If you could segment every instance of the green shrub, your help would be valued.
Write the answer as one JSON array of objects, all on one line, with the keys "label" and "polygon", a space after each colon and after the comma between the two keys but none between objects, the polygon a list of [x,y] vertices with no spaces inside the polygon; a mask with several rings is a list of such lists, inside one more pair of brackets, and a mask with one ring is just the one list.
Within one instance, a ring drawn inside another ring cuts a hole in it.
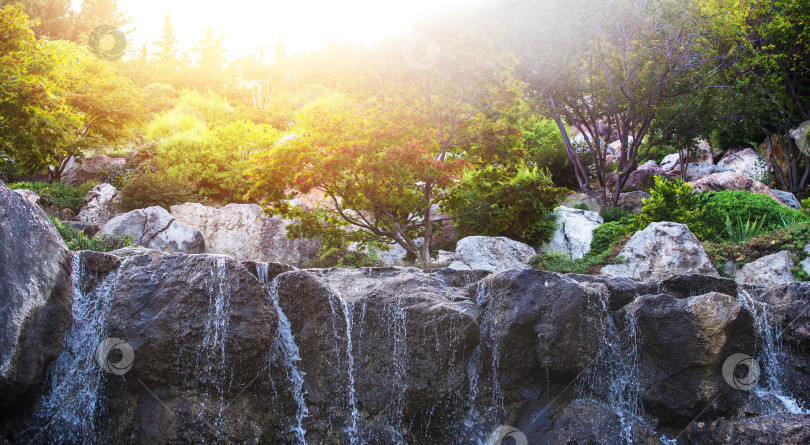
[{"label": "green shrub", "polygon": [[530,265],[536,269],[540,270],[563,273],[592,274],[595,267],[600,267],[606,263],[608,250],[595,254],[591,252],[582,258],[574,260],[569,259],[567,255],[555,253],[540,253],[530,260]]},{"label": "green shrub", "polygon": [[586,203],[582,202],[583,203],[578,203],[573,205],[572,208],[586,211],[590,211],[590,209],[588,205]]},{"label": "green shrub", "polygon": [[144,102],[149,109],[160,110],[171,108],[177,100],[178,94],[174,87],[170,85],[155,82],[145,86],[143,91],[144,97]]},{"label": "green shrub", "polygon": [[608,251],[615,241],[626,235],[631,234],[637,230],[637,223],[634,215],[628,215],[616,221],[607,222],[601,225],[594,230],[591,245],[591,253],[596,254],[602,253]]},{"label": "green shrub", "polygon": [[57,218],[49,217],[69,249],[73,251],[84,250],[90,250],[102,252],[108,252],[122,248],[137,245],[131,235],[113,235],[101,233],[92,238],[88,238],[82,231],[73,227],[68,224],[62,224]]},{"label": "green shrub", "polygon": [[40,197],[39,205],[43,207],[56,206],[60,208],[70,208],[78,213],[84,203],[84,199],[87,192],[99,183],[95,181],[91,181],[77,187],[73,187],[58,183],[36,182],[21,182],[11,183],[7,185],[9,189],[28,189],[38,194]]},{"label": "green shrub", "polygon": [[527,152],[527,161],[540,168],[550,170],[553,182],[556,186],[574,189],[578,189],[579,185],[576,178],[576,174],[565,147],[559,128],[553,120],[534,116],[519,124],[523,127],[522,136],[522,142]]},{"label": "green shrub", "polygon": [[461,181],[451,190],[443,204],[443,209],[458,218],[454,220],[460,237],[473,235],[494,236],[503,236],[533,245],[537,245],[548,241],[553,233],[556,217],[553,212],[566,193],[565,189],[554,187],[549,173],[536,167],[532,168],[523,165],[515,167],[503,166],[488,166],[479,170],[469,170],[465,172]]},{"label": "green shrub", "polygon": [[746,191],[724,191],[712,193],[702,193],[700,197],[701,204],[705,209],[704,220],[709,231],[726,239],[726,218],[736,221],[758,220],[762,227],[761,233],[766,234],[796,222],[806,221],[810,218],[801,211],[784,206],[766,195],[757,194]]},{"label": "green shrub", "polygon": [[119,210],[123,212],[144,208],[154,205],[158,205],[166,209],[173,205],[188,202],[200,202],[200,197],[188,182],[169,176],[166,172],[154,170],[143,164],[137,171],[126,174],[123,179],[118,206]]},{"label": "green shrub", "polygon": [[757,237],[761,232],[764,219],[760,219],[759,222],[755,219],[752,223],[749,218],[744,224],[738,216],[736,224],[732,223],[728,215],[726,217],[726,232],[730,241],[737,243],[744,242]]},{"label": "green shrub", "polygon": [[724,231],[724,220],[719,227],[708,226],[704,220],[706,211],[701,204],[701,199],[693,193],[693,189],[691,185],[678,179],[668,180],[655,176],[655,186],[651,191],[651,197],[644,200],[644,206],[641,212],[636,218],[636,226],[638,230],[645,228],[652,222],[666,221],[680,223],[687,225],[691,232],[701,239],[707,239],[713,235]]},{"label": "green shrub", "polygon": [[345,247],[330,247],[324,246],[318,251],[313,259],[303,264],[302,267],[307,268],[321,268],[342,267],[353,268],[382,266],[382,262],[378,259],[376,250],[372,249],[368,252],[351,251]]},{"label": "green shrub", "polygon": [[619,207],[604,207],[599,213],[602,218],[604,222],[610,222],[617,221],[629,215],[629,212]]}]

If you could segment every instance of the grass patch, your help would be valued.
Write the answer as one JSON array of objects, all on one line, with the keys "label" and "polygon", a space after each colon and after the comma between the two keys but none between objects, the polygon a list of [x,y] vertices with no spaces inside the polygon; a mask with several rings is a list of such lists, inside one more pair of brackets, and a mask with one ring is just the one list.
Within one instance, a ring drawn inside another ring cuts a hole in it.
[{"label": "grass patch", "polygon": [[621,259],[617,257],[624,245],[633,234],[628,233],[619,237],[611,244],[609,248],[600,252],[593,249],[581,258],[573,260],[569,259],[566,255],[555,253],[542,253],[535,256],[529,263],[533,268],[540,270],[562,273],[571,273],[597,275],[604,265],[622,263]]},{"label": "grass patch", "polygon": [[58,183],[36,182],[19,182],[7,184],[10,189],[28,189],[38,194],[40,197],[39,205],[43,207],[56,206],[60,208],[70,208],[78,213],[84,202],[84,198],[88,191],[99,183],[94,181],[90,181],[77,187],[73,187]]},{"label": "grass patch", "polygon": [[85,250],[89,250],[101,252],[108,252],[122,248],[137,245],[131,235],[111,235],[101,233],[92,238],[88,238],[83,232],[68,224],[62,224],[57,218],[49,217],[69,249],[73,251]]}]

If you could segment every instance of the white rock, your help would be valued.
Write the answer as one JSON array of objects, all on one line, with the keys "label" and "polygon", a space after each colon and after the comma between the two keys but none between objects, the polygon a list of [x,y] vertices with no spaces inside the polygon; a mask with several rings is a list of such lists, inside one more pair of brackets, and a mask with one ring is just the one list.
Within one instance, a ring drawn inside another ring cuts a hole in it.
[{"label": "white rock", "polygon": [[745,175],[755,180],[760,181],[766,173],[767,165],[763,163],[760,163],[758,154],[752,148],[747,148],[741,151],[726,153],[717,165],[728,168],[737,172]]},{"label": "white rock", "polygon": [[503,237],[470,236],[458,241],[455,254],[456,260],[447,267],[454,269],[465,270],[469,269],[496,272],[518,269],[527,269],[531,267],[527,264],[536,254],[536,250],[525,244]]},{"label": "white rock", "polygon": [[593,238],[593,231],[604,222],[602,218],[598,213],[561,206],[556,210],[557,216],[557,227],[550,241],[538,251],[550,253],[558,253],[566,255],[570,260],[581,258],[590,250],[590,245]]},{"label": "white rock", "polygon": [[377,253],[378,259],[386,266],[396,266],[401,265],[407,254],[407,250],[398,244],[392,245],[390,250]]},{"label": "white rock", "polygon": [[116,216],[114,205],[118,200],[119,195],[117,190],[114,186],[104,183],[96,186],[88,192],[85,198],[84,203],[79,213],[76,217],[76,220],[94,224],[103,225],[111,219]]},{"label": "white rock", "polygon": [[672,153],[674,154],[667,155],[662,161],[660,165],[661,171],[665,172],[675,170],[679,165],[679,153]]},{"label": "white rock", "polygon": [[172,252],[191,253],[205,253],[205,242],[200,232],[189,226],[173,218],[171,214],[160,206],[152,206],[145,209],[140,209],[125,213],[109,220],[102,229],[101,233],[118,235],[127,234],[132,236],[138,245],[153,249]]},{"label": "white rock", "polygon": [[662,281],[675,275],[682,274],[699,274],[717,277],[720,276],[709,260],[700,242],[689,230],[686,225],[672,222],[655,222],[632,236],[618,256],[625,261],[624,263],[607,265],[601,269],[601,274],[614,277],[625,277],[640,281]]},{"label": "white rock", "polygon": [[36,205],[40,198],[38,194],[28,189],[14,189],[13,192],[17,193],[28,201]]},{"label": "white rock", "polygon": [[270,218],[263,214],[262,208],[255,204],[229,204],[221,208],[208,207],[198,203],[185,204],[172,206],[171,211],[173,217],[200,231],[205,239],[206,253],[230,255],[239,260],[247,260],[259,262],[279,262],[297,266],[314,258],[321,245],[319,240],[311,239],[300,239],[292,240],[286,238],[286,227],[293,222],[277,217]]},{"label": "white rock", "polygon": [[792,258],[787,250],[783,250],[774,254],[769,255],[744,265],[738,271],[736,278],[737,283],[751,285],[771,287],[793,282],[794,278],[791,271],[794,265]]}]

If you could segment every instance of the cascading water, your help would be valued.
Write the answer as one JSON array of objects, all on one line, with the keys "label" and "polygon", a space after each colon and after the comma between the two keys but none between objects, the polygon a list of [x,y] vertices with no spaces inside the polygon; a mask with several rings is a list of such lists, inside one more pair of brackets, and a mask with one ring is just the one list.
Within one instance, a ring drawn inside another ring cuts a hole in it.
[{"label": "cascading water", "polygon": [[786,360],[786,354],[782,347],[782,333],[780,328],[772,325],[768,320],[766,303],[755,301],[753,297],[743,289],[739,289],[738,294],[741,301],[754,317],[758,340],[762,342],[762,350],[757,360],[763,371],[765,378],[759,381],[763,384],[754,389],[753,394],[763,397],[771,396],[779,400],[787,411],[793,414],[810,414],[810,410],[799,403],[785,391],[783,383],[783,364]]},{"label": "cascading water", "polygon": [[217,421],[217,426],[221,426],[222,414],[225,404],[225,394],[230,387],[226,362],[226,343],[230,314],[230,298],[231,290],[226,280],[227,270],[227,261],[226,257],[219,257],[216,262],[217,266],[216,273],[212,272],[208,292],[209,296],[208,317],[204,327],[203,346],[203,355],[197,358],[197,366],[202,371],[198,375],[198,381],[204,385],[213,387],[212,389],[218,393],[219,403]]},{"label": "cascading water", "polygon": [[394,369],[392,386],[393,396],[396,401],[393,415],[394,419],[394,427],[398,434],[401,430],[404,405],[403,395],[404,391],[404,382],[406,375],[407,336],[406,319],[406,314],[403,305],[403,300],[399,299],[391,314],[391,318],[393,321],[393,361]]},{"label": "cascading water", "polygon": [[348,302],[338,295],[337,296],[340,302],[341,308],[345,319],[346,329],[346,338],[347,342],[346,351],[348,364],[349,402],[351,410],[351,422],[347,429],[347,432],[349,436],[350,444],[354,444],[359,443],[357,422],[359,417],[359,413],[357,407],[355,388],[354,369],[354,360],[352,340],[352,308]]},{"label": "cascading water", "polygon": [[97,362],[95,356],[98,346],[107,338],[105,326],[115,289],[118,271],[113,270],[89,293],[82,292],[82,284],[85,274],[82,258],[83,252],[75,252],[72,259],[72,284],[73,288],[72,323],[65,336],[62,352],[49,368],[44,395],[34,415],[33,424],[30,429],[31,443],[67,443],[80,444],[95,443],[95,419],[102,409],[99,398],[99,389],[103,380],[114,376],[105,372]]},{"label": "cascading water", "polygon": [[268,284],[268,263],[257,264],[257,276],[267,286],[269,295],[278,314],[278,330],[273,347],[283,359],[287,379],[291,385],[292,395],[297,404],[296,424],[292,429],[299,444],[306,444],[306,430],[303,425],[303,419],[310,414],[305,401],[303,387],[305,373],[300,370],[297,364],[301,359],[299,349],[294,340],[289,320],[279,304],[278,280],[274,279]]}]

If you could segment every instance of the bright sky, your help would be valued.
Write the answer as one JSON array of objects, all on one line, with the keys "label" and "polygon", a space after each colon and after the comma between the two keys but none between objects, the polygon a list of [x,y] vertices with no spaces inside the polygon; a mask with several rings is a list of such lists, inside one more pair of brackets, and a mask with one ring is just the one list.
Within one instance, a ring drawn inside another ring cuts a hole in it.
[{"label": "bright sky", "polygon": [[333,41],[368,43],[396,33],[409,30],[409,25],[417,18],[433,13],[471,7],[486,0],[268,0],[264,1],[232,0],[118,0],[119,9],[125,11],[137,29],[127,37],[131,46],[140,47],[146,42],[159,41],[163,19],[169,12],[181,50],[193,48],[203,37],[205,28],[210,24],[215,34],[225,34],[224,45],[231,59],[247,53],[255,53],[257,48],[264,47],[273,55],[277,34],[281,33],[287,53],[318,50]]}]

